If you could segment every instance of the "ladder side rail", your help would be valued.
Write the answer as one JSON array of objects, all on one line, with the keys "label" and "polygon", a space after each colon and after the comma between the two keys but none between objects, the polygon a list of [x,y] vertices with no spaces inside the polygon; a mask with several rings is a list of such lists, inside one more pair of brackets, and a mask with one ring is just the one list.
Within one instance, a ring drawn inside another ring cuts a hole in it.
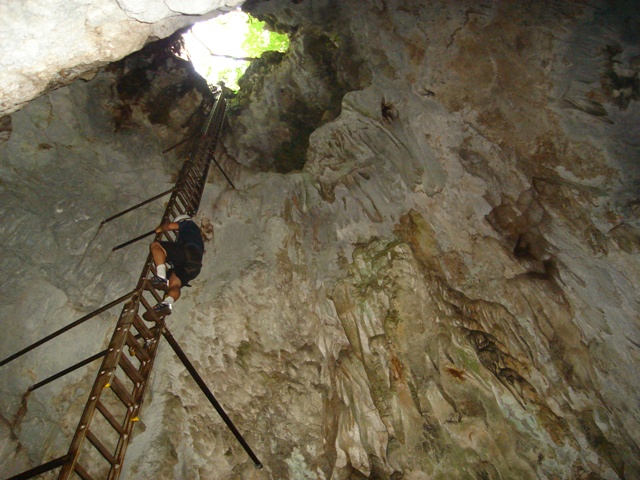
[{"label": "ladder side rail", "polygon": [[[168,222],[170,219],[170,208],[176,201],[177,194],[183,190],[181,179],[185,178],[194,168],[194,166],[198,164],[198,155],[202,149],[203,144],[209,142],[201,141],[193,151],[188,160],[184,163],[178,176],[177,188],[172,194],[169,200],[167,207],[163,216],[162,223]],[[215,104],[210,113],[206,123],[202,131],[202,135],[206,138],[207,134],[214,119],[220,110],[221,106],[224,102],[224,98],[220,95],[217,99]]]},{"label": "ladder side rail", "polygon": [[[109,472],[109,479],[117,479],[120,474],[122,462],[141,406],[156,355],[160,337],[165,327],[163,318],[150,330],[154,332],[152,340],[145,343],[145,360],[141,361],[139,373],[142,381],[134,383],[133,392],[124,391],[120,382],[115,375],[118,367],[122,368],[121,361],[123,350],[130,343],[132,335],[130,331],[135,322],[140,303],[144,301],[143,293],[146,287],[157,297],[155,290],[148,282],[149,273],[155,271],[152,255],[149,252],[132,298],[124,306],[108,347],[108,352],[104,357],[70,446],[66,461],[61,470],[58,480],[66,480],[74,471],[82,477],[89,475],[78,461],[95,411],[99,409],[120,435],[115,452],[111,458],[114,462]],[[178,208],[179,194],[182,194],[191,205],[193,212],[199,206],[204,186],[201,179],[205,179],[210,163],[209,151],[219,134],[219,130],[210,126],[220,123],[218,116],[225,111],[224,97],[219,96],[203,131],[203,139],[188,160],[184,163],[162,218],[162,224],[171,220]],[[119,429],[117,421],[100,402],[100,395],[111,379],[115,386],[114,392],[127,407],[124,422]],[[192,175],[201,180],[197,188],[183,189],[181,180]],[[156,234],[156,240],[162,239],[162,234]],[[211,139],[213,132],[217,137]]]},{"label": "ladder side rail", "polygon": [[226,111],[226,101],[222,97],[213,112],[214,113],[209,124],[207,132],[204,135],[204,140],[201,144],[202,148],[198,151],[201,169],[196,173],[197,180],[196,203],[199,205],[205,187],[209,169],[213,155],[221,129],[222,121]]},{"label": "ladder side rail", "polygon": [[74,470],[80,454],[82,446],[102,392],[116,370],[132,321],[140,292],[138,292],[131,301],[124,306],[108,347],[108,354],[104,357],[83,412],[69,449],[69,458],[60,471],[58,480],[66,480]]},{"label": "ladder side rail", "polygon": [[135,408],[127,411],[123,429],[123,434],[119,438],[114,455],[116,462],[110,469],[107,480],[115,480],[119,477],[128,445],[132,436],[132,432],[143,404],[144,397],[156,356],[160,338],[164,330],[164,317],[156,326],[154,333],[154,338],[147,353],[150,359],[141,366],[140,372],[146,381],[136,385],[132,393],[135,403]]}]

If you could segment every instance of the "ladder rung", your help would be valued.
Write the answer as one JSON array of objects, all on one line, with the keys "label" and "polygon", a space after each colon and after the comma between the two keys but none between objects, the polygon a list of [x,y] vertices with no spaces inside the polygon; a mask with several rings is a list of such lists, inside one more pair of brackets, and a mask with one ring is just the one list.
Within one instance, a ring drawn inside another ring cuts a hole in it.
[{"label": "ladder rung", "polygon": [[[61,464],[60,477],[67,479],[69,475],[86,480],[102,479],[104,475],[86,458],[97,459],[94,447],[111,467],[107,478],[113,478],[118,476],[135,423],[138,419],[154,358],[157,354],[158,342],[165,329],[164,321],[160,321],[152,326],[146,322],[140,311],[141,307],[153,313],[151,302],[156,301],[161,302],[163,292],[151,286],[148,278],[156,269],[149,255],[134,291],[125,298],[131,298],[123,308],[109,345],[109,353],[105,356],[67,454],[69,461]],[[225,100],[221,95],[211,107],[201,140],[181,169],[163,217],[170,218],[197,210],[201,200],[214,150],[223,124],[225,113]],[[112,433],[102,424],[99,428],[94,425],[95,433],[89,429],[91,422],[95,417],[95,410],[99,411],[112,428]],[[109,402],[100,396],[108,380],[115,399],[109,394]],[[172,240],[176,238],[177,232],[165,232],[160,238]],[[116,446],[112,449],[115,439],[114,431],[118,438]],[[89,448],[84,441],[89,441],[93,447]],[[91,474],[81,463],[90,467]],[[128,347],[129,353],[122,350]]]},{"label": "ladder rung", "polygon": [[[192,198],[195,199],[200,196],[200,192],[202,189],[202,182],[198,182],[198,186],[197,184],[194,188],[194,192],[192,194]],[[195,201],[197,201],[196,199]]]},{"label": "ladder rung", "polygon": [[196,173],[194,173],[193,185],[191,186],[197,191],[200,187],[204,179],[206,179],[206,174],[204,171],[200,171]]},{"label": "ladder rung", "polygon": [[193,191],[196,189],[197,185],[197,180],[193,180],[193,185],[191,184],[184,185],[178,192],[177,196],[176,197],[180,199],[183,203],[188,203],[188,202],[191,198],[193,194]]},{"label": "ladder rung", "polygon": [[176,204],[174,205],[179,206],[181,202],[183,208],[188,209],[188,207],[190,203],[182,191],[176,195],[176,196]]},{"label": "ladder rung", "polygon": [[191,200],[192,198],[195,194],[196,187],[194,186],[189,189],[187,188],[182,189],[180,193],[181,196],[179,198],[183,205],[186,207],[191,204]]},{"label": "ladder rung", "polygon": [[175,241],[177,237],[177,234],[173,231],[166,231],[168,232],[163,232],[165,233],[165,237],[169,239],[171,241]]},{"label": "ladder rung", "polygon": [[195,187],[197,183],[198,175],[192,172],[189,172],[183,179],[181,183],[180,184],[179,191],[181,192],[185,190],[185,188],[193,188]]},{"label": "ladder rung", "polygon": [[[144,307],[146,311],[151,311],[152,307],[145,298],[141,296],[140,298],[140,302]],[[155,301],[159,303],[163,300],[161,296],[157,293],[157,290],[153,289],[148,291],[154,296]]]},{"label": "ladder rung", "polygon": [[136,329],[145,340],[153,338],[153,334],[150,329],[146,326],[140,317],[136,312],[133,319],[133,324]]},{"label": "ladder rung", "polygon": [[87,438],[94,446],[100,453],[105,459],[108,462],[112,465],[116,465],[116,459],[108,450],[90,430],[88,430],[86,434]]},{"label": "ladder rung", "polygon": [[197,191],[194,193],[198,193],[200,189],[201,189],[203,184],[206,180],[204,173],[195,181],[194,191],[195,190]]},{"label": "ladder rung", "polygon": [[[158,293],[158,290],[154,289],[149,291],[153,295],[155,302],[159,303],[163,300],[164,296]],[[144,299],[146,304],[145,306],[146,310],[152,310],[152,306]]]},{"label": "ladder rung", "polygon": [[149,356],[143,347],[135,338],[130,331],[127,336],[126,341],[128,347],[133,350],[135,356],[142,362],[146,362],[150,360]]},{"label": "ladder rung", "polygon": [[181,191],[186,193],[190,195],[191,196],[198,188],[200,181],[200,177],[203,175],[201,175],[196,176],[195,174],[193,179],[190,179],[181,186]]},{"label": "ladder rung", "polygon": [[175,237],[172,237],[173,232],[169,231],[164,231],[163,233],[162,231],[162,236],[164,236],[164,238],[170,241],[174,240]]},{"label": "ladder rung", "polygon": [[123,435],[125,431],[120,423],[116,419],[107,409],[102,402],[98,401],[97,404],[97,408],[100,412],[113,428],[117,431],[119,435]]},{"label": "ladder rung", "polygon": [[199,180],[196,178],[192,179],[188,180],[190,181],[184,183],[181,187],[180,192],[185,194],[190,197],[191,196],[196,192],[198,188]]},{"label": "ladder rung", "polygon": [[193,192],[196,188],[196,181],[194,180],[188,183],[182,184],[177,196],[183,203],[193,195]]},{"label": "ladder rung", "polygon": [[196,169],[200,167],[201,170],[202,168],[202,162],[197,162],[196,160],[196,162],[191,169],[187,172],[186,173],[181,180],[183,184],[188,182],[189,181],[195,181],[198,176],[200,172],[196,172]]},{"label": "ladder rung", "polygon": [[198,189],[199,186],[202,180],[203,175],[204,175],[202,170],[200,170],[196,172],[192,172],[192,178],[189,179],[189,185],[193,190]]},{"label": "ladder rung", "polygon": [[[183,214],[186,212],[176,201],[173,206],[178,212],[179,214]],[[176,216],[178,215],[173,215]]]},{"label": "ladder rung", "polygon": [[111,388],[125,406],[130,407],[134,406],[135,402],[133,398],[126,388],[118,378],[114,375],[111,379]]},{"label": "ladder rung", "polygon": [[94,480],[94,479],[82,465],[77,462],[76,463],[74,469],[74,470],[82,479],[83,480]]},{"label": "ladder rung", "polygon": [[136,384],[141,384],[145,381],[142,375],[131,362],[125,354],[120,356],[120,360],[119,364],[127,376]]}]

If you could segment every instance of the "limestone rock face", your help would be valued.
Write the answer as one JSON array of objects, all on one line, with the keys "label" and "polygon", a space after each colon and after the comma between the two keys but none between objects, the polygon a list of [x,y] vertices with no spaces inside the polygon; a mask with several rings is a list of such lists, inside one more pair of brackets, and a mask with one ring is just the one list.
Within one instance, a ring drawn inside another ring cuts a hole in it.
[{"label": "limestone rock face", "polygon": [[[11,116],[0,146],[0,236],[4,244],[0,267],[7,275],[3,281],[9,293],[0,303],[0,351],[3,358],[132,290],[148,252],[146,242],[112,253],[111,248],[156,226],[164,210],[161,200],[100,227],[101,220],[167,189],[183,159],[175,155],[180,148],[164,155],[160,152],[199,131],[208,87],[188,63],[170,54],[169,41],[161,41],[126,59],[111,65],[89,82],[77,82],[35,100]],[[119,312],[114,308],[0,370],[0,428],[2,433],[0,469],[3,479],[62,452],[69,446],[69,432],[74,430],[95,371],[82,369],[49,386],[26,396],[27,387],[101,350]]]},{"label": "limestone rock face", "polygon": [[78,77],[91,78],[99,68],[142,48],[150,40],[167,37],[179,28],[192,24],[200,19],[211,17],[240,5],[242,0],[200,0],[178,1],[150,0],[104,0],[96,1],[74,0],[50,1],[34,0],[26,2],[18,0],[10,0],[0,5],[0,14],[4,25],[0,33],[0,47],[3,53],[0,59],[0,115],[13,112],[40,94],[70,83]]},{"label": "limestone rock face", "polygon": [[[302,168],[309,145],[309,136],[313,131],[339,114],[342,97],[348,88],[357,88],[359,81],[347,82],[339,77],[334,64],[340,56],[340,49],[324,31],[314,27],[298,29],[291,38],[289,50],[284,56],[278,52],[268,52],[250,66],[239,82],[240,90],[237,98],[230,101],[229,122],[234,134],[228,142],[229,152],[243,164],[254,169],[269,170],[284,173]],[[259,128],[254,128],[254,123],[259,123]]]},{"label": "limestone rock face", "polygon": [[[248,93],[239,95],[217,158],[237,187],[232,190],[218,172],[212,172],[200,211],[215,227],[201,274],[176,305],[168,325],[266,468],[257,470],[165,344],[156,362],[154,379],[124,465],[122,478],[255,479],[625,479],[640,478],[640,454],[638,281],[640,276],[638,57],[638,18],[630,3],[423,1],[269,1],[248,1],[250,11],[294,35],[290,54],[254,67],[262,73],[247,79]],[[144,244],[117,256],[107,254],[114,230],[96,230],[122,190],[129,201],[169,187],[178,159],[167,161],[142,194],[131,187],[134,173],[149,175],[160,160],[152,152],[158,133],[172,131],[180,122],[154,124],[150,101],[169,78],[156,73],[146,96],[131,97],[133,125],[125,124],[134,152],[147,144],[147,155],[129,154],[122,136],[82,112],[120,111],[127,100],[119,97],[111,68],[88,83],[75,83],[34,102],[0,126],[3,203],[19,211],[1,234],[12,255],[2,257],[2,269],[19,281],[2,296],[3,332],[18,318],[26,321],[18,336],[0,344],[2,356],[73,318],[74,309],[97,305],[127,289]],[[87,371],[27,400],[27,412],[19,405],[27,385],[71,360],[61,348],[0,369],[3,470],[12,473],[53,458],[73,429],[93,374]],[[44,235],[33,235],[42,224],[41,198],[59,209]],[[128,238],[142,231],[143,217],[124,218],[117,231]],[[51,154],[89,145],[97,153],[74,156],[67,164]],[[29,286],[47,300],[37,308],[23,297]],[[56,169],[67,166],[65,180],[77,188],[67,190]],[[81,332],[73,340],[92,354]],[[195,109],[195,92],[180,99]],[[151,60],[131,60],[127,72]],[[181,116],[173,106],[162,120]],[[96,168],[108,179],[95,182]],[[97,199],[109,194],[106,208]]]}]

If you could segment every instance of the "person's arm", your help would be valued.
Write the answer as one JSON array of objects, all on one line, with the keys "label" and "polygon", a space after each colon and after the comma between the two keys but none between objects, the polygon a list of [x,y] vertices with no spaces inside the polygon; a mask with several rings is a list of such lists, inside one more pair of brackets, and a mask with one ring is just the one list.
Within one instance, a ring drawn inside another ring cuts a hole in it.
[{"label": "person's arm", "polygon": [[166,223],[159,226],[155,229],[155,232],[158,233],[170,231],[175,231],[179,229],[179,227],[178,223],[174,222],[169,222],[171,223]]}]

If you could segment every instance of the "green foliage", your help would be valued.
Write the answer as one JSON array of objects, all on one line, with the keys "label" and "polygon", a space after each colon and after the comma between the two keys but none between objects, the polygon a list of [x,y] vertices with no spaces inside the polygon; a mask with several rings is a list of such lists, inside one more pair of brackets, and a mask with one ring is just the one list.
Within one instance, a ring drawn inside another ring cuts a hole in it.
[{"label": "green foliage", "polygon": [[221,81],[225,81],[225,86],[235,91],[239,90],[238,80],[243,74],[249,65],[250,62],[235,62],[237,66],[230,68],[221,69],[217,73],[217,77],[216,82]]},{"label": "green foliage", "polygon": [[[220,35],[209,37],[203,34],[199,37],[195,37],[207,47],[211,54],[204,62],[200,56],[199,70],[205,79],[213,85],[222,80],[228,88],[235,91],[239,90],[238,80],[251,63],[241,58],[260,58],[267,51],[281,55],[289,48],[289,39],[287,35],[271,32],[265,28],[265,23],[258,20],[243,12],[232,12],[233,17],[224,22],[214,21],[211,27]],[[215,42],[209,45],[210,41]]]},{"label": "green foliage", "polygon": [[[288,49],[289,43],[289,39],[287,35],[272,32],[266,29],[265,23],[247,15],[247,33],[242,44],[242,48],[246,56],[257,58],[267,51],[273,51],[284,52]],[[225,81],[227,87],[237,91],[239,87],[237,83],[238,79],[243,75],[249,65],[249,62],[238,62],[238,67],[231,69],[225,69],[219,73],[219,80]]]},{"label": "green foliage", "polygon": [[262,22],[248,15],[248,32],[242,45],[244,50],[248,56],[259,57],[264,51],[274,51],[285,52],[289,45],[289,40],[287,35],[277,33],[268,31],[265,27],[265,22]]}]

